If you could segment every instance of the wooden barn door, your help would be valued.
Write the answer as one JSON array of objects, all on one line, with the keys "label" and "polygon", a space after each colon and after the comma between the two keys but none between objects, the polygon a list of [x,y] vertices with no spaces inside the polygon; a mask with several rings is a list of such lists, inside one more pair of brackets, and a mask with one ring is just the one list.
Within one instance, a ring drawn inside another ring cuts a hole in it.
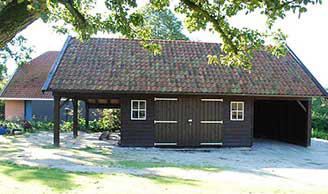
[{"label": "wooden barn door", "polygon": [[178,146],[183,147],[188,147],[193,146],[191,147],[199,146],[199,131],[200,133],[198,126],[199,121],[198,117],[199,113],[198,106],[198,98],[192,97],[181,97],[183,98],[179,98],[179,106],[177,107],[179,111],[179,115],[178,120],[179,120],[178,139]]},{"label": "wooden barn door", "polygon": [[223,122],[222,119],[222,107],[223,101],[222,99],[202,98],[201,100],[200,98],[199,109],[199,117],[200,119],[199,124],[200,124],[199,128],[200,134],[199,139],[201,147],[202,146],[209,146],[222,145],[223,140],[222,135],[223,134],[222,129]]},{"label": "wooden barn door", "polygon": [[177,98],[155,98],[155,146],[171,146],[188,147],[207,146],[222,145],[222,99],[202,99],[198,97],[181,97]]},{"label": "wooden barn door", "polygon": [[177,111],[178,102],[178,98],[155,98],[155,118],[154,122],[155,126],[155,146],[176,146],[177,144],[177,140],[178,132],[177,134],[178,126],[178,117],[179,111]]}]

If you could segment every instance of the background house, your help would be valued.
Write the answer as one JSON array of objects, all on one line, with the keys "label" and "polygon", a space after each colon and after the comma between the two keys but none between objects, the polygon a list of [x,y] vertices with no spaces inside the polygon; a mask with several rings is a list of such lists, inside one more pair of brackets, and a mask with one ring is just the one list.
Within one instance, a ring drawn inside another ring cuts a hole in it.
[{"label": "background house", "polygon": [[56,58],[59,52],[55,51],[50,51],[41,55],[27,63],[18,68],[9,80],[7,84],[1,93],[0,99],[5,101],[5,120],[32,120],[32,116],[37,120],[53,120],[52,106],[53,108],[53,99],[51,93],[42,93],[41,89],[42,85],[46,79],[50,69]]},{"label": "background house", "polygon": [[[48,51],[39,56],[27,63],[18,68],[12,76],[8,81],[6,85],[2,91],[0,97],[1,100],[4,100],[5,104],[5,120],[26,120],[47,121],[53,121],[53,95],[49,92],[42,93],[41,89],[43,84],[47,78],[49,72],[59,53],[60,52],[54,51]],[[68,103],[61,109],[61,115],[63,120],[69,119],[71,114],[72,104]],[[83,106],[81,106],[81,111],[83,111]]]}]

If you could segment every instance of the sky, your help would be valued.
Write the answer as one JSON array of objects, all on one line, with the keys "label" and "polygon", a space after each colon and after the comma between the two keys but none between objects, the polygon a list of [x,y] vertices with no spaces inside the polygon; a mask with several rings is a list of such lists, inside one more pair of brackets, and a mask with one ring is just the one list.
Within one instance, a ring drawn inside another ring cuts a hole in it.
[{"label": "sky", "polygon": [[[290,14],[283,20],[277,22],[275,26],[282,29],[288,36],[287,42],[289,46],[301,60],[310,71],[324,87],[328,87],[328,66],[326,56],[328,53],[328,2],[324,0],[322,5],[310,6],[308,7],[308,11],[298,18],[298,14]],[[20,33],[28,39],[28,43],[34,47],[34,52],[32,55],[32,59],[48,51],[60,51],[67,37],[67,35],[58,34],[54,32],[49,24],[44,23],[39,19]],[[258,14],[254,14],[249,16],[239,15],[231,20],[231,24],[238,27],[248,27],[261,30],[265,29],[265,18]],[[218,34],[214,34],[207,31],[195,32],[190,34],[186,29],[184,33],[194,41],[213,42],[221,42]],[[14,64],[9,64],[8,69],[9,74],[13,73],[16,68]],[[100,34],[95,37],[115,37],[115,35],[109,34]],[[178,15],[179,19],[183,20],[183,15]]]}]

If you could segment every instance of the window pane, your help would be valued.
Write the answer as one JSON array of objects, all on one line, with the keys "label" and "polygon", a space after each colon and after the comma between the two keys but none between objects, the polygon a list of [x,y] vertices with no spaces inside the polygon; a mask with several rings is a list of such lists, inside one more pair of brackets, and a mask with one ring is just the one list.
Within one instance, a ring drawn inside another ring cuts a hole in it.
[{"label": "window pane", "polygon": [[238,110],[242,110],[243,109],[242,105],[243,107],[243,103],[238,103],[237,106],[238,106]]},{"label": "window pane", "polygon": [[132,118],[138,118],[138,111],[133,111],[132,114]]},{"label": "window pane", "polygon": [[242,117],[243,113],[242,112],[238,112],[237,114],[237,118],[240,120],[244,119]]},{"label": "window pane", "polygon": [[237,112],[233,111],[231,114],[232,114],[231,119],[237,119]]},{"label": "window pane", "polygon": [[145,102],[144,101],[140,101],[140,107],[138,108],[142,109],[145,109]]},{"label": "window pane", "polygon": [[235,103],[231,103],[231,110],[236,110],[237,108],[237,104]]},{"label": "window pane", "polygon": [[133,101],[132,104],[133,102],[133,107],[132,105],[133,109],[138,109],[138,101]]},{"label": "window pane", "polygon": [[140,113],[139,118],[143,118],[144,120],[145,117],[145,113],[146,115],[145,111],[141,111],[140,110],[139,115]]}]

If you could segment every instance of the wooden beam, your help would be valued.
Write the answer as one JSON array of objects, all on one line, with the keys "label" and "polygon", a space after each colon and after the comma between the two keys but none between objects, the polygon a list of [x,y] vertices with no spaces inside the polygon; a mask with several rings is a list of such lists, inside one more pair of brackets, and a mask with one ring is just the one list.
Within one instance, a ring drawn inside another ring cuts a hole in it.
[{"label": "wooden beam", "polygon": [[61,108],[66,104],[68,103],[70,99],[68,97],[65,101],[60,104],[60,108]]},{"label": "wooden beam", "polygon": [[307,145],[305,146],[311,146],[311,142],[312,130],[312,99],[310,98],[307,102],[307,111],[308,109],[307,114]]},{"label": "wooden beam", "polygon": [[73,101],[73,136],[75,139],[78,135],[78,99],[74,98]]},{"label": "wooden beam", "polygon": [[61,97],[57,96],[54,96],[54,144],[55,146],[59,146],[60,144],[60,101]]},{"label": "wooden beam", "polygon": [[118,109],[120,108],[120,104],[97,104],[99,105],[95,104],[89,104],[89,108],[96,108],[107,109],[105,108],[110,109]]},{"label": "wooden beam", "polygon": [[89,105],[87,101],[85,103],[85,114],[86,128],[88,131],[89,127]]},{"label": "wooden beam", "polygon": [[298,101],[297,99],[297,102],[301,107],[304,111],[305,112],[307,112],[306,108],[299,99]]}]

